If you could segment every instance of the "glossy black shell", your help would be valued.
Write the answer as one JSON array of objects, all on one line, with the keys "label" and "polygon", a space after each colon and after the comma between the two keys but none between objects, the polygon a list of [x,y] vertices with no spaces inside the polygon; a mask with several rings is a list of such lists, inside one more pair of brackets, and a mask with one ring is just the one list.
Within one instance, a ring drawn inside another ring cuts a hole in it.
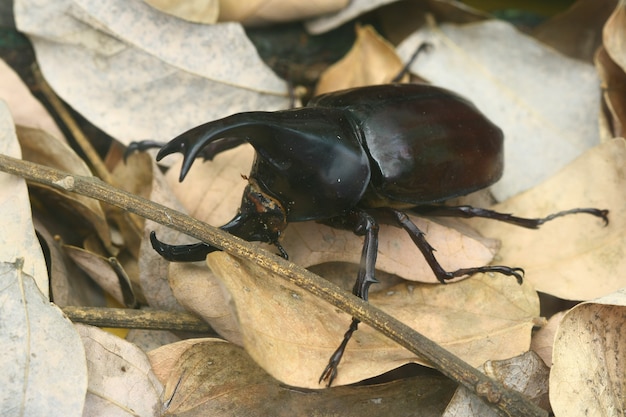
[{"label": "glossy black shell", "polygon": [[365,207],[415,205],[442,201],[484,188],[494,183],[501,177],[503,169],[503,135],[501,130],[491,122],[469,101],[450,91],[429,85],[415,84],[394,84],[364,87],[340,91],[318,96],[308,104],[313,107],[329,107],[343,110],[355,126],[355,132],[368,154],[372,172],[369,187],[360,204]]}]

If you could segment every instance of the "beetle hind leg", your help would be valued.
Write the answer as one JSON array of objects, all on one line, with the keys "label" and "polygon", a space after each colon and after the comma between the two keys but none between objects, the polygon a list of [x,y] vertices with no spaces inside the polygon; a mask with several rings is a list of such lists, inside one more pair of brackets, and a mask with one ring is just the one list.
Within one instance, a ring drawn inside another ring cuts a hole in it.
[{"label": "beetle hind leg", "polygon": [[454,278],[479,273],[493,272],[515,277],[520,285],[523,281],[523,276],[524,272],[522,268],[515,268],[506,266],[494,265],[485,266],[481,267],[465,268],[450,272],[443,269],[443,268],[436,259],[434,255],[434,249],[427,241],[424,234],[408,217],[405,213],[394,209],[390,209],[394,217],[399,224],[409,235],[422,254],[434,273],[437,279],[442,283]]},{"label": "beetle hind leg", "polygon": [[[346,218],[341,220],[344,227],[348,224],[352,224],[355,234],[365,236],[357,279],[353,288],[353,294],[366,301],[368,300],[369,287],[373,284],[378,282],[375,277],[375,266],[378,248],[378,224],[372,216],[362,211],[353,211]],[[359,320],[352,317],[352,321],[340,345],[331,356],[328,364],[319,378],[319,382],[326,381],[329,387],[337,375],[338,366],[345,351],[346,346],[352,335],[358,328]]]}]

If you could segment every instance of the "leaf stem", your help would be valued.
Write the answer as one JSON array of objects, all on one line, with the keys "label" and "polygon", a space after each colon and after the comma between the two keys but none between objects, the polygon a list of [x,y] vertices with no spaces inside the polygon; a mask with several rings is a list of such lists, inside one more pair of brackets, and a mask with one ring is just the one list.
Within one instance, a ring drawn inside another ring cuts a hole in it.
[{"label": "leaf stem", "polygon": [[531,402],[516,391],[508,389],[498,382],[493,380],[421,334],[372,305],[341,289],[337,286],[297,265],[221,230],[174,210],[106,184],[97,178],[74,175],[40,165],[0,155],[0,170],[42,184],[94,198],[172,228],[216,247],[237,257],[253,261],[328,302],[372,327],[417,355],[429,361],[432,366],[456,382],[472,391],[502,416],[513,416],[546,417],[548,413]]}]

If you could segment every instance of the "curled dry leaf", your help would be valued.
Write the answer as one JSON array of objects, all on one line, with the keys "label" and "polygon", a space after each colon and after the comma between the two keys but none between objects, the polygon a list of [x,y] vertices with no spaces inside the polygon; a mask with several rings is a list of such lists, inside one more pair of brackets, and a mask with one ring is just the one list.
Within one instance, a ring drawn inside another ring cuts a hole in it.
[{"label": "curled dry leaf", "polygon": [[273,23],[293,21],[301,20],[318,16],[323,14],[332,13],[342,9],[349,3],[349,0],[317,0],[308,2],[304,2],[296,0],[252,0],[244,2],[236,0],[219,0],[219,20],[223,22],[228,21],[233,21],[240,22],[245,25],[261,25]]},{"label": "curled dry leaf", "polygon": [[337,13],[327,16],[322,16],[307,22],[306,27],[311,34],[320,34],[329,31],[354,18],[369,11],[373,10],[386,4],[392,3],[399,0],[352,0],[348,5]]},{"label": "curled dry leaf", "polygon": [[606,119],[604,124],[608,127],[609,131],[608,136],[612,138],[615,137],[623,137],[625,132],[626,118],[626,72],[614,62],[604,48],[600,46],[595,56],[595,64],[602,82],[603,98],[603,111],[602,116]]},{"label": "curled dry leaf", "polygon": [[129,277],[124,270],[117,259],[113,257],[108,258],[93,252],[77,247],[69,245],[64,245],[63,248],[70,258],[98,284],[103,289],[117,301],[121,305],[134,308],[136,304],[136,300]]},{"label": "curled dry leaf", "polygon": [[[45,296],[49,298],[49,284],[46,272],[47,270],[43,252],[36,236],[31,215],[31,207],[26,183],[24,179],[1,172],[0,177],[0,213],[2,213],[2,232],[0,236],[0,261],[7,261],[11,262],[18,258],[24,258],[24,272],[34,277],[37,281],[37,285]],[[0,100],[0,154],[11,156],[19,158],[21,154],[12,118],[8,108],[4,101]]]},{"label": "curled dry leaf", "polygon": [[217,0],[166,0],[143,0],[149,5],[160,11],[191,22],[209,24],[217,22],[219,11],[220,2]]},{"label": "curled dry leaf", "polygon": [[317,95],[333,91],[362,86],[388,83],[401,72],[404,66],[392,45],[378,34],[372,26],[356,26],[356,40],[350,51],[339,61],[328,68],[321,76],[317,84],[316,91]]},{"label": "curled dry leaf", "polygon": [[0,358],[0,382],[2,386],[0,393],[0,403],[3,414],[19,416],[54,415],[81,416],[87,387],[87,368],[83,346],[71,323],[58,308],[51,304],[38,288],[33,278],[22,270],[23,258],[13,263],[0,262],[0,314],[3,324],[0,328],[0,343],[2,347],[2,354]]},{"label": "curled dry leaf", "polygon": [[336,387],[322,391],[294,389],[281,384],[261,369],[240,347],[214,339],[199,340],[190,346],[181,344],[185,349],[176,362],[167,382],[164,395],[168,415],[185,416],[209,415],[214,416],[290,416],[327,415],[360,416],[374,415],[415,416],[415,410],[419,410],[420,416],[438,416],[449,399],[454,385],[451,381],[439,376],[422,376],[379,385],[356,387]]},{"label": "curled dry leaf", "polygon": [[[549,369],[537,354],[533,352],[527,352],[516,357],[498,361],[488,361],[483,366],[483,372],[493,379],[498,381],[508,388],[519,392],[545,410],[550,410],[548,398],[548,383]],[[443,417],[495,417],[499,415],[481,399],[463,387],[459,387],[443,414]]]},{"label": "curled dry leaf", "polygon": [[620,138],[604,143],[590,150],[550,179],[534,188],[493,207],[496,211],[512,213],[522,217],[541,217],[561,210],[579,207],[593,207],[609,210],[609,225],[605,227],[600,219],[585,214],[571,215],[548,222],[538,230],[531,230],[486,220],[476,220],[473,224],[485,235],[502,239],[502,247],[498,254],[500,263],[522,267],[526,270],[525,279],[534,285],[537,290],[568,300],[586,300],[604,295],[626,286],[626,259],[623,255],[626,238],[624,231],[626,227],[626,142]]},{"label": "curled dry leaf", "polygon": [[27,126],[44,130],[48,132],[57,138],[65,141],[64,136],[53,119],[48,113],[43,106],[32,94],[28,88],[21,79],[4,61],[0,59],[0,98],[6,102],[12,114],[15,124]]},{"label": "curled dry leaf", "polygon": [[199,25],[160,13],[142,2],[118,0],[105,3],[89,0],[78,0],[74,2],[56,2],[48,7],[40,7],[36,0],[17,0],[14,5],[16,22],[19,30],[30,35],[43,75],[56,92],[75,109],[97,126],[123,143],[143,139],[167,140],[196,125],[240,111],[253,110],[272,110],[288,107],[286,85],[262,61],[240,25],[228,23],[210,26]]},{"label": "curled dry leaf", "polygon": [[563,166],[599,142],[597,119],[599,96],[597,75],[591,65],[566,57],[517,30],[508,23],[494,20],[464,25],[445,24],[438,26],[432,23],[409,37],[398,48],[399,55],[406,61],[423,42],[430,42],[433,46],[428,52],[420,55],[412,65],[411,70],[434,84],[448,88],[468,98],[497,125],[503,129],[505,136],[505,171],[502,179],[492,187],[495,196],[500,201],[533,186],[557,172]]},{"label": "curled dry leaf", "polygon": [[621,290],[590,302],[579,304],[568,312],[562,320],[556,335],[552,369],[550,377],[550,398],[555,417],[565,416],[572,417],[594,415],[624,415],[626,400],[626,334],[623,329],[626,318],[626,289]]},{"label": "curled dry leaf", "polygon": [[565,313],[566,312],[558,312],[548,319],[547,323],[534,333],[531,342],[531,350],[539,356],[548,367],[552,367],[552,356],[555,334]]},{"label": "curled dry leaf", "polygon": [[[60,141],[43,131],[36,129],[18,126],[17,131],[20,144],[23,154],[23,159],[58,169],[69,173],[86,176],[92,176],[91,172],[83,160],[66,144]],[[110,253],[117,253],[116,249],[112,247],[111,234],[102,207],[98,201],[75,193],[60,191],[51,187],[37,185],[35,186],[46,193],[39,198],[45,199],[49,198],[47,208],[55,207],[59,213],[62,209],[69,210],[68,215],[73,217],[73,223],[77,228],[81,219],[83,224],[93,229]],[[58,198],[62,200],[63,204],[57,203]]]},{"label": "curled dry leaf", "polygon": [[75,326],[83,341],[87,358],[89,384],[85,404],[84,415],[149,416],[161,416],[162,405],[160,399],[163,387],[152,371],[149,360],[141,350],[132,344],[98,328],[84,325],[76,324]]},{"label": "curled dry leaf", "polygon": [[607,52],[615,63],[621,67],[623,71],[626,71],[626,43],[624,40],[626,37],[626,3],[620,0],[615,9],[605,24],[603,32],[603,44]]},{"label": "curled dry leaf", "polygon": [[[208,265],[222,281],[231,294],[241,328],[245,348],[258,364],[278,380],[293,386],[319,388],[318,379],[330,356],[337,347],[350,322],[349,316],[338,311],[325,302],[299,288],[280,279],[258,265],[239,260],[221,252],[207,256]],[[488,359],[500,359],[516,355],[528,349],[533,322],[538,313],[538,300],[535,292],[526,285],[519,286],[512,278],[481,276],[445,286],[408,283],[398,285],[379,293],[370,293],[370,301],[390,314],[434,340],[476,366]],[[378,375],[408,362],[423,362],[408,351],[366,326],[362,326],[348,345],[335,382],[340,386]]]}]

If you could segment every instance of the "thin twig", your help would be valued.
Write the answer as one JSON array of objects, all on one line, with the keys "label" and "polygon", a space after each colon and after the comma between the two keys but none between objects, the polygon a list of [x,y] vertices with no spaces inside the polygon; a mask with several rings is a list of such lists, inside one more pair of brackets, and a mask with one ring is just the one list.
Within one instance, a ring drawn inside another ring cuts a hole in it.
[{"label": "thin twig", "polygon": [[181,312],[157,310],[150,310],[148,309],[142,310],[117,308],[68,306],[61,309],[71,321],[101,327],[157,330],[184,331],[203,333],[215,333],[208,324],[193,314],[186,312]]},{"label": "thin twig", "polygon": [[205,223],[164,206],[110,186],[96,178],[73,175],[39,165],[0,155],[0,170],[9,173],[20,176],[28,180],[94,198],[152,220],[193,237],[243,259],[251,260],[326,301],[374,328],[410,351],[427,360],[438,370],[453,380],[469,389],[493,407],[501,416],[543,416],[548,416],[547,412],[529,401],[516,391],[508,389],[498,382],[493,380],[424,336],[384,312],[301,267]]}]

